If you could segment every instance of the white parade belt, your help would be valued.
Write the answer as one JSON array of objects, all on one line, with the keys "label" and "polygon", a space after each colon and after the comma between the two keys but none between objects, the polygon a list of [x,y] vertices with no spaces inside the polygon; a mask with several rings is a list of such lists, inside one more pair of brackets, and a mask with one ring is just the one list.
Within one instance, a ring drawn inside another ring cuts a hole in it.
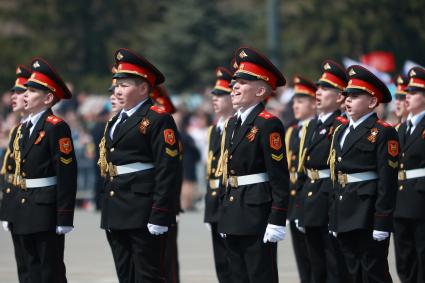
[{"label": "white parade belt", "polygon": [[21,183],[21,187],[24,188],[38,188],[56,185],[57,183],[57,177],[55,176],[51,177],[42,178],[30,179],[22,179]]},{"label": "white parade belt", "polygon": [[307,173],[308,177],[312,180],[317,180],[326,178],[330,178],[330,170],[328,169],[316,170],[318,169],[307,169]]},{"label": "white parade belt", "polygon": [[419,169],[404,170],[400,170],[398,173],[398,180],[402,181],[405,180],[416,178],[425,177],[425,168],[417,168]]},{"label": "white parade belt", "polygon": [[132,163],[123,165],[114,165],[111,163],[108,164],[108,167],[109,175],[113,177],[119,175],[137,172],[154,168],[154,164],[150,163],[134,162],[136,163]]},{"label": "white parade belt", "polygon": [[364,172],[349,174],[338,172],[338,183],[344,188],[346,184],[358,182],[373,180],[378,179],[378,174],[374,171],[366,171]]},{"label": "white parade belt", "polygon": [[270,181],[267,173],[257,173],[259,174],[255,174],[240,176],[229,176],[228,181],[228,183],[231,187],[236,188],[239,186],[254,184],[259,183],[266,182]]}]

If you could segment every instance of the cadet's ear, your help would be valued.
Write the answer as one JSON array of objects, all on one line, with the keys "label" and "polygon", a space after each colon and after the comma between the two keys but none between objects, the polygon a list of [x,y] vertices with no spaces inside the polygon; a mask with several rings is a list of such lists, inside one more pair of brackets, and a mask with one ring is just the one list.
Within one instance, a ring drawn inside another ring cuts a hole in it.
[{"label": "cadet's ear", "polygon": [[49,92],[47,92],[45,96],[43,97],[45,97],[44,102],[45,105],[49,105],[55,103],[55,95],[54,97],[53,93]]},{"label": "cadet's ear", "polygon": [[371,97],[371,98],[369,102],[368,108],[371,109],[373,109],[379,105],[378,99],[376,97],[372,96]]}]

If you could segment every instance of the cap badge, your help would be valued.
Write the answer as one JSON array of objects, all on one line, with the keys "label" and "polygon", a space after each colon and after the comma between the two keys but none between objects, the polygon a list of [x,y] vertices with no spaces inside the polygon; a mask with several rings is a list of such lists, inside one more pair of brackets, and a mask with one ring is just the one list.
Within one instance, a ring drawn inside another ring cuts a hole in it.
[{"label": "cap badge", "polygon": [[124,56],[120,53],[122,52],[118,52],[116,56],[117,60],[121,60]]},{"label": "cap badge", "polygon": [[248,56],[243,49],[239,54],[239,57],[242,58],[248,57]]},{"label": "cap badge", "polygon": [[330,64],[328,63],[327,62],[324,66],[325,71],[326,70],[330,70],[331,68]]},{"label": "cap badge", "polygon": [[40,66],[39,62],[37,61],[36,60],[33,64],[34,69],[35,68],[39,68]]},{"label": "cap badge", "polygon": [[409,76],[415,76],[416,74],[417,73],[413,70],[411,70],[409,74]]},{"label": "cap badge", "polygon": [[349,71],[349,75],[352,76],[356,74],[356,71],[355,73],[354,69],[351,68]]}]

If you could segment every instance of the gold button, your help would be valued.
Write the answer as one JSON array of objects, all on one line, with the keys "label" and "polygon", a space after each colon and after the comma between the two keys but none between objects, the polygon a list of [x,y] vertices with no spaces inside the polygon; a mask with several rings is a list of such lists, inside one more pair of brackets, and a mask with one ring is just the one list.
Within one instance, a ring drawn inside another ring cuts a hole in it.
[{"label": "gold button", "polygon": [[110,194],[111,197],[113,197],[115,193],[112,189],[109,194]]},{"label": "gold button", "polygon": [[291,172],[296,172],[296,168],[295,167],[291,167]]},{"label": "gold button", "polygon": [[24,198],[23,199],[22,197],[21,202],[23,205],[26,201],[26,199]]},{"label": "gold button", "polygon": [[25,163],[26,161],[26,159],[23,159],[22,162]]},{"label": "gold button", "polygon": [[314,193],[310,192],[308,194],[309,197],[313,195],[312,194]]},{"label": "gold button", "polygon": [[339,200],[342,200],[343,197],[342,194],[339,198]]},{"label": "gold button", "polygon": [[111,175],[110,180],[111,181],[113,181],[113,177]]},{"label": "gold button", "polygon": [[232,155],[231,156],[230,154],[229,159],[232,159]]},{"label": "gold button", "polygon": [[12,166],[10,165],[7,166],[8,170],[12,170]]},{"label": "gold button", "polygon": [[403,157],[405,157],[405,153],[403,151],[402,156]]},{"label": "gold button", "polygon": [[404,186],[402,185],[400,185],[399,189],[401,192],[404,188]]},{"label": "gold button", "polygon": [[310,156],[307,156],[307,161],[310,161]]},{"label": "gold button", "polygon": [[10,193],[11,189],[9,188],[7,188],[6,191],[6,193]]},{"label": "gold button", "polygon": [[292,189],[294,190],[291,190],[290,194],[291,196],[295,196],[296,194],[296,190]]},{"label": "gold button", "polygon": [[216,196],[217,194],[216,190],[215,192],[214,190],[211,194],[212,196]]},{"label": "gold button", "polygon": [[234,201],[234,197],[232,196],[231,195],[229,199],[232,203]]},{"label": "gold button", "polygon": [[234,170],[230,170],[230,172],[232,175],[236,173],[235,172]]},{"label": "gold button", "polygon": [[296,156],[294,155],[292,155],[291,159],[294,160],[296,159]]},{"label": "gold button", "polygon": [[14,156],[14,154],[12,152],[9,156],[11,157],[9,158],[13,158]]},{"label": "gold button", "polygon": [[402,169],[404,168],[404,164],[402,162],[400,165],[401,170]]},{"label": "gold button", "polygon": [[313,184],[315,183],[315,180],[312,179],[310,182]]},{"label": "gold button", "polygon": [[342,157],[338,157],[337,159],[339,163],[340,162],[342,161]]},{"label": "gold button", "polygon": [[22,176],[25,177],[26,177],[26,173],[24,172],[22,172]]},{"label": "gold button", "polygon": [[216,160],[216,158],[217,157],[213,156],[212,160]]},{"label": "gold button", "polygon": [[110,152],[114,152],[114,150],[116,149],[112,148],[111,147]]},{"label": "gold button", "polygon": [[214,168],[212,168],[212,173],[215,173],[216,169]]}]

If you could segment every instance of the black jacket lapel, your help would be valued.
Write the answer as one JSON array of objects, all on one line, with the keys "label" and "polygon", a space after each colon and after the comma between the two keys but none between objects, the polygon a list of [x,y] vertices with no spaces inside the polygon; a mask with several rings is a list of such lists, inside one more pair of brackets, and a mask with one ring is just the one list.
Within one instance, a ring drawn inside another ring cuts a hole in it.
[{"label": "black jacket lapel", "polygon": [[31,135],[30,135],[28,140],[23,151],[23,152],[22,156],[26,156],[29,153],[30,149],[39,135],[39,133],[44,127],[45,122],[48,116],[53,115],[53,114],[50,108],[44,112],[37,122],[37,123],[34,128]]},{"label": "black jacket lapel", "polygon": [[411,134],[409,138],[407,140],[405,144],[405,150],[409,148],[412,145],[413,141],[417,140],[418,137],[423,133],[425,126],[425,115],[417,125],[414,130]]},{"label": "black jacket lapel", "polygon": [[353,135],[350,135],[350,138],[345,140],[344,143],[342,150],[343,154],[344,154],[362,137],[372,128],[375,123],[377,119],[377,118],[376,114],[373,114],[369,117],[362,123],[355,128]]}]

